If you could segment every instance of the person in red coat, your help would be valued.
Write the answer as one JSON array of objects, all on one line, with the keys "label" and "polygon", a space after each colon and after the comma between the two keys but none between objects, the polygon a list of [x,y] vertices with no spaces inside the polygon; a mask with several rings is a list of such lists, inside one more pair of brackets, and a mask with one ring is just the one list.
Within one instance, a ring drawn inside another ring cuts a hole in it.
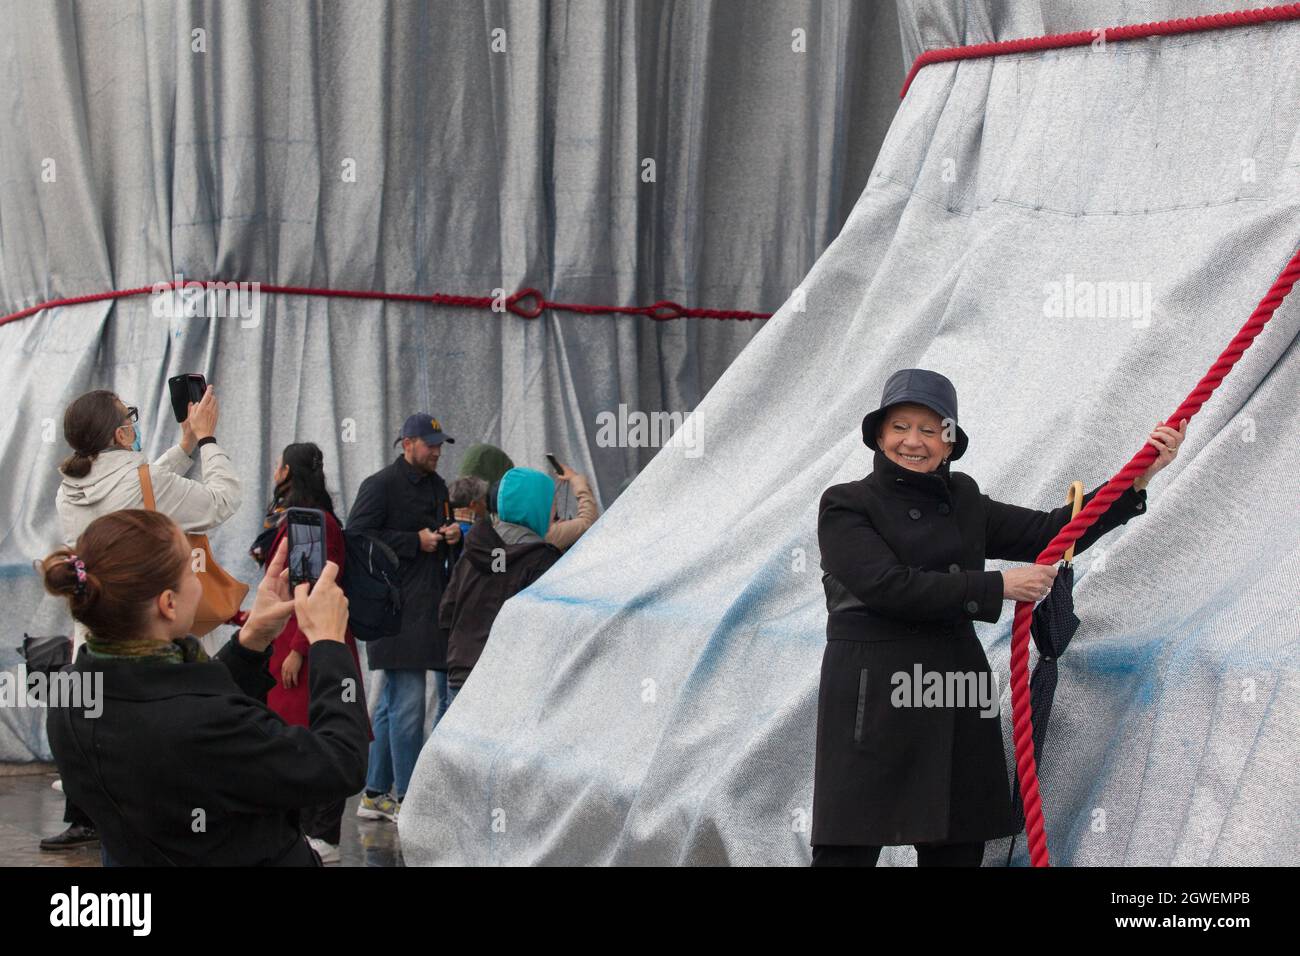
[{"label": "person in red coat", "polygon": [[[325,487],[322,452],[314,443],[294,443],[284,449],[273,477],[275,493],[268,511],[266,526],[278,528],[266,553],[273,554],[287,533],[287,523],[282,520],[284,511],[292,507],[320,509],[325,515],[326,560],[337,563],[341,577],[345,568],[346,548],[341,526],[333,511],[332,499]],[[269,671],[278,683],[267,693],[267,705],[288,724],[309,727],[309,642],[292,614],[284,628],[274,641]],[[332,804],[302,808],[301,819],[304,832],[324,863],[338,862],[344,800]],[[360,662],[355,639],[349,628],[344,638],[357,669],[356,694],[364,696]]]}]

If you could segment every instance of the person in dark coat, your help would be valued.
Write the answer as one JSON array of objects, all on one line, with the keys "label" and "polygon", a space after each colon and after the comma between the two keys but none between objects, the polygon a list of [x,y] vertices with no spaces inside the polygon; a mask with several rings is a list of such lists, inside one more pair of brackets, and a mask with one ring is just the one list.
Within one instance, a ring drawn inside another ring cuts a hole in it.
[{"label": "person in dark coat", "polygon": [[[243,628],[209,661],[197,639],[187,636],[203,590],[191,563],[190,543],[166,514],[132,509],[110,513],[93,521],[74,544],[47,557],[41,566],[46,590],[68,599],[72,615],[90,631],[72,671],[87,694],[51,702],[48,725],[50,744],[67,793],[97,821],[107,865],[320,865],[300,826],[299,808],[342,799],[362,787],[365,772],[367,721],[361,677],[344,642],[348,601],[335,581],[338,568],[331,563],[314,586],[300,585],[290,598],[286,570],[287,545],[276,550]],[[266,669],[272,642],[292,611],[311,642],[311,727],[290,726],[264,705],[266,692],[275,682]]]},{"label": "person in dark coat", "polygon": [[[920,865],[980,865],[986,841],[1016,833],[997,704],[1000,696],[972,621],[998,622],[1004,600],[1039,601],[1050,589],[1057,567],[1031,564],[1002,572],[983,570],[987,558],[1031,563],[1071,518],[1071,505],[1040,511],[991,500],[968,474],[951,471],[948,463],[964,454],[969,440],[957,423],[957,391],[946,377],[924,369],[904,369],[886,382],[880,406],[863,420],[863,442],[875,451],[872,472],[863,479],[827,488],[819,505],[818,534],[829,617],[819,692],[812,829],[813,865],[875,865],[882,846],[914,844]],[[1150,435],[1159,457],[1076,542],[1076,554],[1146,509],[1146,485],[1173,457],[1186,432],[1185,420],[1178,431],[1161,425]]]},{"label": "person in dark coat", "polygon": [[364,819],[395,819],[424,740],[426,673],[434,670],[438,700],[435,727],[449,701],[446,679],[447,634],[437,621],[438,608],[462,534],[451,509],[447,485],[436,471],[443,441],[454,442],[431,415],[420,413],[407,417],[399,438],[403,453],[394,462],[363,481],[348,518],[347,530],[371,533],[393,549],[399,560],[402,619],[399,633],[367,644],[369,670],[385,672],[373,719],[374,734],[365,790],[357,814]]},{"label": "person in dark coat", "polygon": [[533,583],[562,557],[562,551],[545,540],[550,524],[555,481],[543,473],[528,468],[512,468],[502,477],[498,491],[498,518],[478,520],[467,535],[464,554],[456,566],[440,607],[440,623],[449,631],[448,680],[453,701],[484,649],[493,623],[504,602]]}]

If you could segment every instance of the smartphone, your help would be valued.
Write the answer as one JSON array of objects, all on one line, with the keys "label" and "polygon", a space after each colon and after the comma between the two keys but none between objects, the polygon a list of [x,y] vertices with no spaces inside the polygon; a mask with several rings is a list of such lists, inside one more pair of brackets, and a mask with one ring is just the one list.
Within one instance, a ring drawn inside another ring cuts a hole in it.
[{"label": "smartphone", "polygon": [[288,559],[289,580],[291,589],[304,582],[314,585],[323,571],[326,560],[325,537],[325,518],[322,510],[308,508],[290,508],[286,510],[287,533],[289,542]]},{"label": "smartphone", "polygon": [[551,453],[546,453],[545,455],[556,476],[559,476],[564,472],[556,457]]},{"label": "smartphone", "polygon": [[188,416],[188,407],[191,402],[197,402],[201,400],[206,391],[207,385],[205,377],[198,373],[187,373],[169,378],[168,384],[173,413],[178,423],[184,422]]}]

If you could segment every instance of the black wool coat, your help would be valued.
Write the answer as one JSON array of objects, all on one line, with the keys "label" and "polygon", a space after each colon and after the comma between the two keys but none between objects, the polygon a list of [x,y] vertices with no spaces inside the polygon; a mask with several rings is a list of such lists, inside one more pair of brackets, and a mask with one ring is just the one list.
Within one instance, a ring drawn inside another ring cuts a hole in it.
[{"label": "black wool coat", "polygon": [[318,642],[311,647],[309,728],[287,724],[264,704],[267,691],[276,683],[267,670],[271,650],[252,652],[232,638],[211,663],[130,662],[92,657],[83,651],[69,670],[102,691],[100,713],[66,700],[48,710],[48,738],[68,797],[94,821],[106,850],[116,863],[127,866],[317,865],[300,825],[300,808],[343,800],[363,788],[370,740],[365,695],[351,652],[343,642]]},{"label": "black wool coat", "polygon": [[[829,613],[819,693],[811,844],[816,845],[888,845],[986,841],[1015,833],[1000,715],[982,716],[990,696],[996,711],[1000,685],[995,685],[972,621],[998,622],[1003,608],[1002,574],[983,570],[986,558],[1031,563],[1072,516],[1070,505],[1043,512],[996,501],[981,493],[974,478],[943,466],[931,474],[909,471],[876,451],[871,475],[826,489],[819,506],[818,533]],[[1145,512],[1146,492],[1127,489],[1076,543],[1080,553],[1110,530]],[[929,672],[935,672],[950,691],[933,706],[915,706]],[[987,689],[982,701],[976,692],[982,681]]]},{"label": "black wool coat", "polygon": [[421,551],[418,532],[425,528],[434,530],[453,521],[447,485],[440,475],[421,472],[399,455],[393,463],[363,481],[348,517],[347,530],[368,532],[381,540],[395,552],[399,560],[400,588],[403,603],[401,629],[397,634],[367,643],[367,665],[370,670],[407,669],[446,671],[447,667],[447,631],[438,623],[438,606],[451,573],[449,568],[458,549],[443,543],[433,552]]}]

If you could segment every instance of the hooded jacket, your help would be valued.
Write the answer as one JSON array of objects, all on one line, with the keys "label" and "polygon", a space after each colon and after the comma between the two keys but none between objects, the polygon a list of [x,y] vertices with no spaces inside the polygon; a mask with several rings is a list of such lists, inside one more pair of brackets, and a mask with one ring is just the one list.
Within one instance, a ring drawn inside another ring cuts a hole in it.
[{"label": "hooded jacket", "polygon": [[533,469],[512,469],[502,479],[499,499],[501,518],[495,523],[484,518],[474,525],[466,538],[464,554],[457,563],[439,609],[439,624],[449,630],[447,663],[449,686],[460,688],[482,654],[495,619],[506,600],[528,587],[560,559],[562,551],[542,539],[548,529],[554,482],[547,476]]},{"label": "hooded jacket", "polygon": [[[199,480],[185,477],[194,460],[177,445],[164,452],[150,467],[156,510],[169,516],[186,532],[202,532],[218,526],[235,514],[241,504],[241,487],[227,453],[215,443],[207,443],[198,450],[202,469]],[[56,496],[56,509],[60,517],[63,541],[70,549],[89,524],[101,516],[119,510],[144,508],[138,468],[147,461],[141,453],[125,449],[114,448],[99,452],[86,476],[77,479],[64,474]],[[74,652],[85,641],[86,627],[77,621],[74,628]]]},{"label": "hooded jacket", "polygon": [[[237,511],[241,502],[241,489],[227,453],[215,443],[208,443],[198,450],[203,472],[198,480],[184,477],[195,461],[176,444],[149,466],[157,510],[168,515],[186,532],[202,532],[220,525]],[[137,468],[147,460],[139,452],[115,448],[99,452],[86,476],[77,479],[63,474],[56,498],[56,508],[60,516],[65,544],[71,547],[85,528],[98,517],[119,510],[143,507],[143,495]]]}]

